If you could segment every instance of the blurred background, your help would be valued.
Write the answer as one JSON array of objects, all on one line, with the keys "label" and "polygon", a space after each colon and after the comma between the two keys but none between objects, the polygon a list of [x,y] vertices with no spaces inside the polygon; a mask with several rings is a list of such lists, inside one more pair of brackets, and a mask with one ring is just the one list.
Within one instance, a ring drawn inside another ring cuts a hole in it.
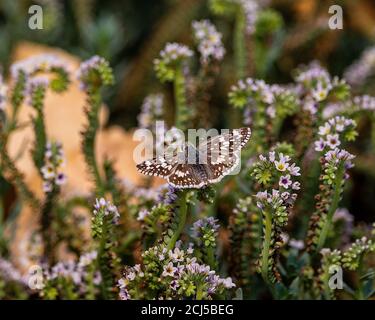
[{"label": "blurred background", "polygon": [[[191,29],[191,21],[206,18],[212,20],[223,35],[227,52],[225,60],[229,62],[226,70],[225,64],[219,78],[215,85],[223,90],[217,91],[213,105],[218,108],[225,107],[226,103],[227,88],[236,80],[236,73],[231,69],[232,63],[233,19],[228,16],[220,16],[213,14],[208,0],[42,0],[35,1],[22,0],[0,0],[0,61],[5,71],[11,62],[12,53],[19,42],[25,40],[63,49],[83,59],[98,54],[109,60],[115,71],[116,85],[110,93],[108,104],[111,110],[110,122],[120,124],[128,128],[136,126],[136,117],[145,94],[155,91],[160,91],[154,78],[152,61],[169,40],[188,44],[192,44]],[[373,45],[375,38],[375,3],[371,0],[273,0],[268,2],[267,8],[276,10],[266,10],[268,14],[274,14],[258,30],[254,40],[262,43],[267,48],[267,53],[255,51],[252,62],[254,75],[271,82],[287,82],[291,80],[291,71],[301,64],[316,59],[320,60],[333,74],[342,75],[346,68],[358,58],[364,49]],[[27,10],[33,3],[43,6],[44,18],[44,30],[29,30],[27,23],[29,15]],[[344,15],[344,29],[332,31],[328,27],[328,7],[334,4],[342,5]],[[272,41],[263,35],[269,35],[270,31],[276,31],[276,40]],[[262,63],[262,68],[255,67]]]},{"label": "blurred background", "polygon": [[[230,110],[227,100],[227,94],[230,87],[239,77],[233,67],[233,48],[234,18],[226,14],[219,15],[211,8],[214,1],[202,0],[41,0],[36,1],[22,0],[0,0],[0,63],[6,77],[15,53],[25,41],[63,50],[79,59],[86,59],[97,53],[109,60],[115,72],[116,85],[109,90],[106,102],[109,109],[107,126],[118,125],[127,130],[137,126],[137,119],[143,99],[147,94],[161,91],[172,100],[172,88],[157,81],[153,71],[153,60],[168,42],[174,41],[192,45],[191,24],[193,20],[210,19],[223,35],[226,53],[223,65],[212,89],[214,93],[210,106],[210,112],[217,126],[225,127],[226,116]],[[260,2],[267,3],[257,24],[257,29],[252,38],[253,49],[248,64],[248,75],[274,83],[287,83],[292,81],[293,69],[317,59],[334,75],[342,76],[350,65],[360,58],[364,50],[375,45],[375,2],[371,0],[274,0]],[[345,204],[361,220],[372,221],[375,213],[375,166],[372,158],[366,160],[354,172],[354,187],[350,197]],[[29,17],[28,10],[32,4],[42,5],[44,13],[44,30],[29,30],[27,22]],[[330,30],[328,26],[328,7],[334,4],[342,6],[344,14],[344,30]],[[364,83],[354,88],[356,94],[375,94],[374,78],[371,74]],[[371,67],[375,72],[375,61]]]}]

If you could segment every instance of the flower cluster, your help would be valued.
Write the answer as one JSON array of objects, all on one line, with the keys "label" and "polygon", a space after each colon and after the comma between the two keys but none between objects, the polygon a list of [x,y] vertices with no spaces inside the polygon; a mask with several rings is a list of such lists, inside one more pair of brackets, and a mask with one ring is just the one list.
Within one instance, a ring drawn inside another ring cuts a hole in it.
[{"label": "flower cluster", "polygon": [[[192,256],[192,249],[183,250],[176,246],[173,250],[168,250],[162,246],[157,246],[149,249],[143,254],[144,264],[125,268],[124,277],[117,282],[120,289],[120,298],[124,300],[146,298],[168,299],[172,298],[177,299],[185,298],[208,299],[217,294],[221,294],[226,289],[230,289],[235,286],[230,278],[220,278],[209,266],[199,263],[196,258]],[[142,290],[148,287],[158,294],[155,296],[148,296],[151,292],[146,290],[143,294]]]},{"label": "flower cluster", "polygon": [[321,250],[323,247],[327,238],[329,229],[333,221],[334,215],[337,209],[342,195],[345,182],[349,177],[347,170],[354,166],[352,162],[354,156],[345,150],[336,148],[334,149],[329,149],[320,157],[321,169],[319,192],[315,197],[317,201],[316,206],[316,210],[310,218],[310,224],[307,239],[307,246],[309,251],[316,249]]},{"label": "flower cluster", "polygon": [[337,249],[332,250],[329,248],[324,248],[322,249],[321,249],[320,253],[325,261],[327,262],[324,262],[328,265],[333,265],[331,264],[340,265],[341,263],[341,251]]},{"label": "flower cluster", "polygon": [[41,87],[43,88],[47,88],[49,84],[49,78],[46,76],[42,75],[39,75],[35,76],[28,81],[26,89],[27,95],[31,96],[36,89]]},{"label": "flower cluster", "polygon": [[375,251],[375,243],[370,239],[365,238],[367,237],[362,237],[361,239],[357,239],[343,254],[342,261],[344,267],[350,270],[355,270],[359,267],[360,261],[364,253],[373,252]]},{"label": "flower cluster", "polygon": [[274,101],[274,97],[270,86],[266,84],[264,80],[259,80],[248,78],[244,80],[239,80],[237,84],[232,86],[229,95],[229,100],[231,104],[235,107],[243,108],[253,99],[257,98],[262,102],[268,104],[272,104]]},{"label": "flower cluster", "polygon": [[49,142],[46,147],[44,161],[45,165],[41,168],[41,172],[43,179],[43,188],[44,192],[48,193],[53,191],[55,186],[60,186],[66,183],[66,178],[65,174],[61,172],[61,169],[64,164],[64,155],[61,143],[53,143]]},{"label": "flower cluster", "polygon": [[104,299],[113,299],[115,294],[114,289],[118,272],[119,262],[116,252],[117,243],[115,238],[116,234],[115,225],[119,224],[120,215],[116,206],[103,198],[97,199],[96,200],[93,211],[92,224],[91,223],[92,236],[96,244],[98,260],[98,268],[102,276],[102,280],[101,293]]},{"label": "flower cluster", "polygon": [[298,71],[297,76],[296,74],[295,80],[297,83],[301,83],[308,87],[312,85],[316,85],[320,84],[321,85],[326,84],[328,85],[331,81],[331,77],[326,69],[321,66],[319,62],[315,61]]},{"label": "flower cluster", "polygon": [[347,68],[344,75],[345,78],[349,84],[354,86],[358,86],[364,83],[367,79],[375,74],[375,47],[371,47],[365,50],[359,60]]},{"label": "flower cluster", "polygon": [[160,53],[160,58],[154,59],[154,65],[157,77],[162,81],[172,81],[175,77],[176,68],[177,68],[188,58],[192,57],[193,53],[187,46],[176,43],[168,43],[164,49]]},{"label": "flower cluster", "polygon": [[11,281],[20,283],[26,285],[27,283],[27,277],[23,276],[19,270],[9,261],[1,257],[0,258],[0,279],[3,279],[7,281]]},{"label": "flower cluster", "polygon": [[27,104],[36,108],[41,107],[42,105],[42,101],[44,97],[44,93],[47,88],[48,88],[50,81],[48,77],[41,75],[37,75],[30,79],[27,83],[26,89],[25,91],[25,95],[27,98]]},{"label": "flower cluster", "polygon": [[50,72],[57,71],[61,72],[62,70],[66,74],[70,73],[69,67],[65,61],[61,59],[56,56],[47,54],[43,54],[41,55],[33,56],[29,58],[13,64],[11,68],[11,72],[12,78],[17,80],[21,72],[28,77],[32,76],[39,72]]},{"label": "flower cluster", "polygon": [[356,126],[356,122],[352,119],[348,119],[342,116],[337,116],[327,121],[324,125],[319,127],[319,133],[320,139],[315,142],[315,151],[321,152],[327,149],[335,149],[341,145],[340,135],[346,140],[350,141],[354,140],[356,136],[356,132],[355,130]]},{"label": "flower cluster", "polygon": [[87,90],[88,86],[92,86],[99,87],[103,85],[105,86],[112,85],[114,81],[112,70],[109,65],[108,61],[103,58],[99,56],[93,56],[93,57],[81,63],[81,64],[77,73],[77,78],[80,83],[81,90]]},{"label": "flower cluster", "polygon": [[94,216],[110,217],[111,221],[116,225],[119,221],[120,215],[116,206],[111,203],[110,201],[107,201],[103,198],[99,198],[101,199],[96,199],[93,212]]},{"label": "flower cluster", "polygon": [[337,170],[342,167],[345,173],[344,177],[347,179],[348,177],[346,171],[354,166],[352,160],[356,157],[347,151],[343,149],[337,149],[327,151],[324,156],[323,165],[323,169],[324,173],[323,180],[328,184],[332,184],[336,178],[337,174]]},{"label": "flower cluster", "polygon": [[194,33],[194,37],[198,45],[198,50],[201,56],[201,64],[207,64],[211,59],[219,61],[223,59],[225,52],[221,39],[222,35],[218,32],[213,24],[207,20],[200,21],[194,21],[192,24]]},{"label": "flower cluster", "polygon": [[346,97],[348,93],[348,88],[345,81],[341,80],[336,77],[332,78],[331,77],[327,70],[322,67],[318,62],[315,61],[306,67],[302,68],[298,70],[296,75],[295,80],[301,87],[300,88],[301,91],[307,91],[305,99],[305,109],[309,110],[314,115],[317,111],[316,103],[318,103],[326,100],[331,93],[335,93],[336,97],[341,99]]},{"label": "flower cluster", "polygon": [[[258,265],[258,271],[266,282],[271,282],[280,281],[280,274],[277,269],[277,265],[279,250],[283,244],[282,236],[282,229],[287,225],[289,212],[297,197],[295,191],[300,189],[300,183],[294,180],[295,177],[300,175],[300,168],[294,163],[292,163],[289,155],[284,155],[282,152],[270,151],[267,156],[259,155],[259,161],[253,164],[252,175],[264,191],[260,191],[255,195],[257,202],[257,207],[261,210],[263,217],[263,243]],[[264,190],[264,188],[272,188],[272,191]]]},{"label": "flower cluster", "polygon": [[355,117],[359,115],[367,112],[371,116],[375,110],[375,98],[371,96],[367,95],[361,96],[355,96],[354,98],[343,101],[335,102],[331,102],[327,104],[323,111],[323,118],[328,119],[332,118],[338,115],[343,115],[349,117]]},{"label": "flower cluster", "polygon": [[217,225],[218,220],[212,217],[207,217],[209,218],[201,219],[199,220],[194,223],[192,229],[192,236],[199,247],[200,246],[208,247],[212,247],[216,246],[216,240],[219,227],[218,223]]},{"label": "flower cluster", "polygon": [[157,120],[161,120],[163,115],[163,102],[164,98],[162,94],[151,94],[145,98],[141,107],[141,112],[138,116],[138,127],[141,128],[151,129]]},{"label": "flower cluster", "polygon": [[371,96],[367,95],[362,95],[364,96],[358,96],[354,97],[353,102],[354,106],[359,110],[370,111],[375,111],[375,98]]},{"label": "flower cluster", "polygon": [[269,85],[262,80],[258,80],[250,78],[238,81],[238,84],[232,86],[229,95],[229,102],[235,107],[242,108],[246,107],[244,111],[245,124],[251,124],[253,116],[259,112],[259,108],[263,105],[265,109],[265,114],[272,119],[279,119],[291,114],[295,111],[299,100],[295,91],[290,88],[279,85]]},{"label": "flower cluster", "polygon": [[178,191],[178,189],[169,184],[167,186],[167,191],[163,199],[163,203],[167,205],[171,205],[171,204],[175,203],[178,197],[177,193]]},{"label": "flower cluster", "polygon": [[[45,271],[47,280],[51,280],[56,279],[59,277],[71,277],[71,278],[75,284],[81,284],[83,279],[86,274],[85,268],[97,260],[97,253],[96,250],[82,254],[77,262],[72,260],[65,262],[59,262],[50,269]],[[99,281],[100,276],[96,277]]]},{"label": "flower cluster", "polygon": [[329,269],[333,266],[340,266],[341,264],[342,254],[340,250],[336,249],[332,250],[328,248],[322,248],[324,249],[320,250],[320,254],[322,255],[322,269],[328,269],[324,271],[328,273],[329,273]]},{"label": "flower cluster", "polygon": [[[46,267],[43,267],[44,279],[42,295],[48,298],[55,298],[62,293],[58,291],[70,290],[71,299],[79,297],[94,298],[97,290],[96,287],[100,285],[102,278],[100,272],[96,271],[95,263],[97,259],[97,251],[94,250],[83,254],[80,256],[78,261],[71,260],[64,262],[59,262],[50,268]],[[58,289],[57,291],[53,289],[54,287]]]},{"label": "flower cluster", "polygon": [[249,34],[253,34],[255,31],[255,25],[258,14],[259,9],[259,5],[257,1],[251,0],[239,0],[239,2],[243,9],[246,19],[246,32]]},{"label": "flower cluster", "polygon": [[256,196],[258,201],[257,203],[258,207],[262,208],[266,205],[272,205],[275,209],[280,206],[283,212],[286,209],[285,204],[287,203],[292,204],[295,200],[297,195],[293,192],[300,189],[300,183],[297,181],[293,181],[293,177],[300,176],[300,168],[295,163],[291,163],[291,157],[278,152],[277,156],[275,151],[270,151],[268,156],[260,155],[259,157],[259,161],[254,164],[252,174],[259,183],[263,185],[273,187],[272,192],[266,191],[258,192]]}]

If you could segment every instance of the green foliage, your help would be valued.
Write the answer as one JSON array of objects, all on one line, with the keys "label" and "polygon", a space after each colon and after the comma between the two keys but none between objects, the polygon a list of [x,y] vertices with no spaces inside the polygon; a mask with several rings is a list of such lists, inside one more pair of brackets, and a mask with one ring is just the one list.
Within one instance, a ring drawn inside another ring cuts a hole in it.
[{"label": "green foliage", "polygon": [[[82,299],[245,299],[254,298],[293,299],[371,299],[374,294],[373,254],[374,250],[374,231],[356,221],[349,217],[340,217],[339,206],[348,204],[346,191],[351,187],[350,173],[354,164],[354,157],[345,150],[358,154],[358,159],[371,163],[372,157],[368,139],[363,139],[363,124],[355,121],[373,114],[371,97],[354,97],[350,86],[317,64],[301,68],[295,75],[295,82],[286,85],[270,84],[261,79],[244,78],[249,75],[274,81],[290,61],[281,56],[286,34],[281,14],[260,4],[253,13],[256,18],[253,26],[249,21],[249,12],[241,1],[212,0],[209,5],[213,13],[227,16],[235,28],[229,32],[233,48],[227,48],[226,62],[235,70],[225,81],[239,81],[229,90],[229,105],[244,115],[233,122],[252,128],[252,138],[241,154],[241,172],[203,189],[153,188],[153,179],[144,180],[146,187],[123,183],[114,169],[113,161],[106,159],[100,168],[95,155],[96,134],[99,127],[98,115],[103,101],[102,89],[114,83],[113,72],[107,61],[97,56],[83,62],[78,73],[81,88],[87,96],[86,114],[88,122],[83,132],[82,150],[94,183],[93,190],[85,196],[60,194],[60,186],[54,176],[59,166],[49,151],[58,149],[56,144],[49,148],[44,122],[44,96],[48,88],[57,93],[67,90],[70,75],[64,65],[53,59],[47,59],[47,63],[20,65],[8,95],[12,111],[9,118],[2,115],[0,148],[2,174],[18,191],[15,209],[2,200],[0,215],[0,262],[0,298]],[[156,75],[162,83],[171,82],[174,97],[175,117],[167,123],[185,131],[196,123],[213,126],[211,95],[217,103],[221,96],[217,94],[229,85],[214,87],[214,83],[220,76],[219,61],[203,60],[202,48],[197,44],[197,56],[185,44],[169,43],[154,62]],[[40,212],[39,227],[26,250],[31,262],[39,264],[44,260],[42,286],[35,294],[27,291],[21,277],[9,277],[16,268],[6,263],[13,240],[5,230],[23,205],[31,205],[33,212]],[[37,112],[33,122],[36,141],[33,151],[34,164],[43,177],[44,197],[39,199],[27,186],[13,159],[7,153],[8,138],[20,125],[17,121],[18,108],[25,100]],[[109,39],[121,38],[121,25],[117,17],[109,18],[105,12],[96,24],[88,2],[72,4],[84,54],[93,49],[109,57],[121,52],[119,45],[107,46]],[[134,70],[141,70],[135,79],[145,76],[147,68],[142,66],[161,46],[162,38],[175,39],[180,28],[171,17],[165,25],[168,30],[156,32],[158,38],[150,41],[150,54],[141,53]],[[346,268],[344,291],[335,291],[329,285],[332,266]],[[199,7],[198,1],[175,5],[181,10],[175,18]],[[91,224],[91,236],[86,234],[85,215],[89,214],[92,202],[96,197]],[[46,26],[50,29],[59,29],[53,16],[54,8],[49,7]],[[53,73],[46,86],[40,77],[41,73]],[[70,260],[61,262],[60,250],[65,250]],[[204,121],[200,122],[202,106],[208,108]],[[337,219],[343,220],[344,231],[337,227]],[[370,170],[356,172],[368,177]],[[221,120],[225,122],[227,113],[222,113]],[[353,142],[361,137],[360,144]],[[227,31],[222,23],[219,28]]]},{"label": "green foliage", "polygon": [[113,73],[107,61],[95,55],[94,57],[84,62],[81,66],[79,74],[79,78],[81,82],[81,87],[86,91],[88,104],[85,112],[88,120],[88,123],[82,134],[83,139],[82,144],[82,148],[85,160],[92,175],[96,186],[96,193],[101,196],[103,196],[105,191],[105,183],[102,178],[97,163],[95,153],[95,147],[96,135],[99,125],[98,115],[102,104],[101,89],[102,87],[112,85],[114,80]]}]

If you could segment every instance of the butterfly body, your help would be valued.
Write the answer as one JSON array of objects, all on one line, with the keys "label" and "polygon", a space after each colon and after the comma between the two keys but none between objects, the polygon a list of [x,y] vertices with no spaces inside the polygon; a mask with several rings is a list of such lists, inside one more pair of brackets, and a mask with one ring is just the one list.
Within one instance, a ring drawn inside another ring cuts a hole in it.
[{"label": "butterfly body", "polygon": [[249,128],[236,129],[228,130],[228,132],[208,139],[197,148],[189,143],[184,144],[182,150],[170,157],[164,156],[154,158],[143,162],[137,165],[137,170],[146,175],[157,176],[167,179],[168,183],[177,188],[201,188],[214,183],[218,182],[227,175],[233,172],[240,162],[240,151],[246,144],[250,138],[251,132]]}]

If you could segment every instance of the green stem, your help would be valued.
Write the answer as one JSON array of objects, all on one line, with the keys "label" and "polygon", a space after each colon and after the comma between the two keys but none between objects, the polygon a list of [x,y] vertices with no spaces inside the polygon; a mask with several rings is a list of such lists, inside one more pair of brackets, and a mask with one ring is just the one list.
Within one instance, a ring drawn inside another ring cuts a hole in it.
[{"label": "green stem", "polygon": [[216,262],[215,258],[214,249],[213,247],[209,247],[208,249],[207,247],[206,254],[207,264],[209,265],[212,270],[216,269]]},{"label": "green stem", "polygon": [[103,183],[96,160],[95,149],[96,134],[99,126],[98,114],[102,103],[101,97],[99,89],[91,89],[88,94],[89,96],[89,103],[91,107],[91,110],[88,110],[87,114],[88,118],[88,125],[83,135],[84,138],[83,143],[83,154],[84,152],[86,162],[90,170],[93,175],[96,186],[96,193],[100,196],[104,196],[104,187]]},{"label": "green stem", "polygon": [[330,288],[329,287],[329,283],[330,275],[328,271],[329,270],[325,270],[323,280],[323,284],[324,298],[327,300],[331,300],[332,292]]},{"label": "green stem", "polygon": [[107,300],[113,299],[113,295],[112,288],[114,284],[113,273],[112,275],[113,269],[113,262],[111,258],[111,253],[110,251],[112,247],[112,243],[110,239],[111,233],[113,232],[109,224],[112,223],[105,218],[103,218],[102,233],[101,238],[99,243],[98,256],[98,265],[102,278],[101,291],[104,299]]},{"label": "green stem", "polygon": [[202,291],[203,287],[202,289],[203,286],[199,284],[197,285],[196,294],[196,300],[203,300],[203,289]]},{"label": "green stem", "polygon": [[175,119],[176,127],[182,130],[186,129],[187,123],[189,116],[189,111],[187,107],[186,94],[186,85],[184,76],[183,71],[183,66],[181,65],[177,67],[175,75],[174,84],[175,105],[176,111]]},{"label": "green stem", "polygon": [[34,209],[38,209],[40,205],[39,201],[34,194],[28,187],[25,182],[23,174],[18,170],[14,163],[14,160],[10,158],[7,152],[6,148],[7,138],[3,136],[0,136],[0,153],[2,165],[2,170],[8,172],[11,181],[13,181],[21,195],[23,199],[25,199]]},{"label": "green stem", "polygon": [[38,107],[40,108],[37,108],[37,115],[33,122],[34,122],[35,143],[33,151],[33,158],[34,164],[39,171],[40,175],[42,175],[41,173],[41,169],[44,165],[44,160],[45,152],[47,141],[45,126],[44,115],[42,107]]},{"label": "green stem", "polygon": [[246,68],[247,64],[246,51],[245,30],[246,26],[245,16],[242,7],[238,5],[235,22],[234,39],[234,50],[236,70],[237,75],[237,79],[243,79],[246,75]]},{"label": "green stem", "polygon": [[365,300],[364,292],[363,287],[363,282],[361,278],[362,278],[363,272],[363,255],[362,253],[359,259],[359,265],[357,271],[358,276],[359,274],[358,285],[356,292],[356,299],[359,300]]},{"label": "green stem", "polygon": [[177,201],[176,207],[178,210],[178,212],[174,214],[177,216],[177,228],[168,243],[167,250],[172,250],[184,229],[186,223],[187,215],[187,208],[186,197],[187,191],[185,191],[185,190],[180,192],[179,198]]},{"label": "green stem", "polygon": [[26,86],[26,77],[24,73],[22,72],[19,76],[19,78],[15,85],[13,90],[13,94],[11,97],[12,112],[10,116],[9,123],[8,121],[5,130],[5,135],[8,136],[12,131],[16,129],[17,125],[17,117],[19,109],[21,105],[24,100],[24,93]]},{"label": "green stem", "polygon": [[266,105],[262,103],[258,105],[258,109],[254,116],[254,128],[253,132],[254,132],[253,142],[255,150],[255,152],[260,153],[264,152],[267,147],[266,132],[266,127],[267,123],[266,118]]},{"label": "green stem", "polygon": [[268,283],[269,259],[269,255],[271,242],[272,230],[272,218],[270,213],[268,210],[264,210],[266,211],[263,211],[264,217],[264,237],[262,253],[261,268],[261,273],[264,280],[264,281]]},{"label": "green stem", "polygon": [[342,188],[341,184],[344,177],[345,172],[344,163],[340,163],[339,166],[337,174],[335,180],[334,184],[331,188],[335,191],[334,192],[333,198],[325,219],[324,225],[320,233],[317,246],[317,252],[321,252],[319,251],[324,247],[326,240],[332,221],[333,216],[338,206],[341,196]]},{"label": "green stem", "polygon": [[[244,79],[247,75],[247,53],[245,32],[246,26],[245,15],[242,6],[238,5],[235,18],[235,24],[233,42],[235,69],[237,79]],[[237,127],[241,125],[242,121],[242,116],[240,111],[237,109],[230,112],[228,116],[228,125],[232,127]]]},{"label": "green stem", "polygon": [[41,209],[40,220],[41,234],[43,239],[44,247],[44,255],[48,260],[49,264],[52,265],[55,263],[55,251],[54,249],[55,245],[53,237],[54,233],[52,226],[53,222],[55,218],[52,213],[52,211],[56,201],[56,197],[58,196],[59,192],[59,187],[55,185],[52,191],[47,194],[45,201]]},{"label": "green stem", "polygon": [[86,289],[85,298],[87,300],[94,300],[95,298],[95,291],[94,278],[94,274],[95,270],[93,267],[93,265],[91,265],[86,277],[87,285]]}]

